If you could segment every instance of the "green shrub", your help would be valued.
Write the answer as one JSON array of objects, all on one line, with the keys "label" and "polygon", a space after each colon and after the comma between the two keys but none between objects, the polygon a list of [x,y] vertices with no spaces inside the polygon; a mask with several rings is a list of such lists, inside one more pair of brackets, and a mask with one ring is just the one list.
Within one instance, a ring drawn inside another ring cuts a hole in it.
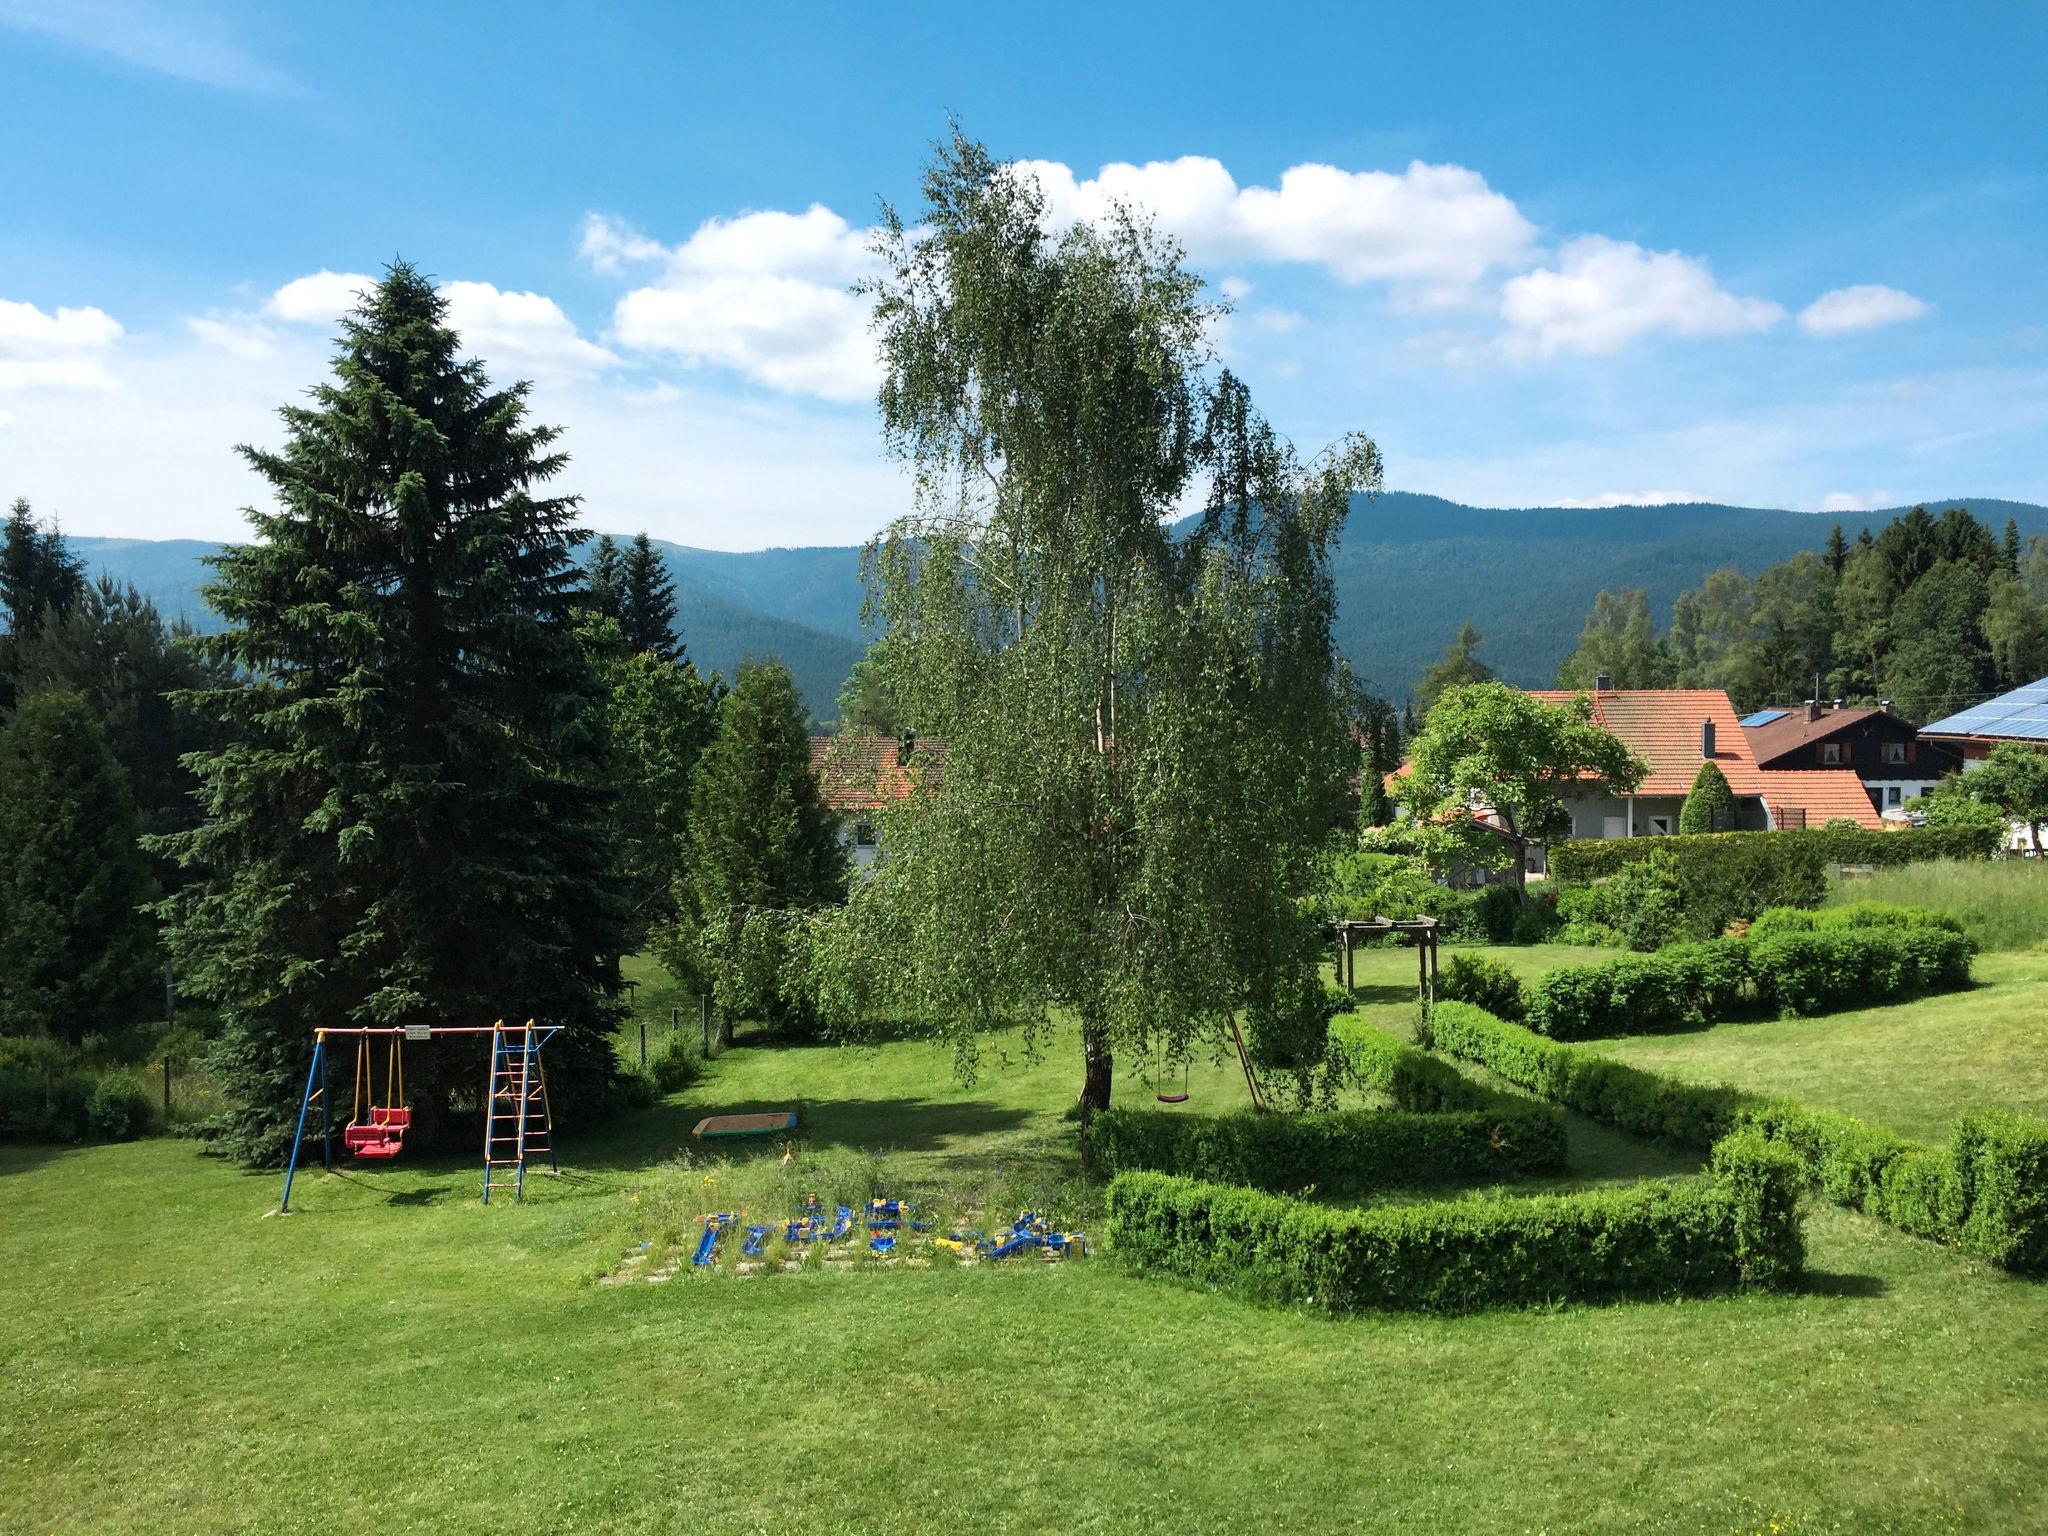
[{"label": "green shrub", "polygon": [[2029,1275],[2048,1275],[2048,1122],[2003,1112],[1989,1112],[1964,1116],[1953,1129],[1950,1144],[1965,1213],[1960,1225],[1965,1246],[2004,1267]]},{"label": "green shrub", "polygon": [[157,1102],[135,1079],[123,1073],[108,1073],[97,1080],[87,1105],[86,1132],[96,1140],[121,1141],[144,1135],[154,1127],[157,1115]]},{"label": "green shrub", "polygon": [[1718,818],[1726,828],[1734,825],[1738,804],[1726,777],[1715,762],[1703,762],[1681,807],[1678,828],[1679,833],[1685,835],[1711,834],[1716,830],[1715,822]]},{"label": "green shrub", "polygon": [[702,1062],[698,1048],[687,1031],[673,1031],[661,1051],[652,1058],[649,1064],[649,1073],[656,1088],[663,1094],[675,1093],[687,1088],[698,1079],[702,1071]]},{"label": "green shrub", "polygon": [[1521,1020],[1525,1011],[1523,984],[1512,968],[1503,962],[1483,956],[1455,954],[1437,978],[1436,996],[1441,1000],[1471,1003],[1504,1018]]},{"label": "green shrub", "polygon": [[1460,1312],[1487,1308],[1707,1294],[1745,1286],[1785,1285],[1799,1274],[1803,1261],[1790,1179],[1765,1148],[1731,1148],[1727,1173],[1576,1195],[1470,1199],[1350,1211],[1159,1173],[1126,1173],[1111,1181],[1107,1196],[1109,1242],[1124,1262],[1279,1303],[1306,1303],[1338,1313],[1368,1308]]},{"label": "green shrub", "polygon": [[78,1142],[89,1139],[122,1140],[148,1133],[157,1126],[156,1101],[130,1074],[117,1070],[102,1073],[82,1064],[75,1052],[57,1040],[41,1038],[0,1037],[0,1140]]},{"label": "green shrub", "polygon": [[1393,1110],[1282,1115],[1245,1112],[1214,1116],[1118,1108],[1099,1111],[1090,1128],[1090,1153],[1098,1169],[1111,1174],[1136,1170],[1175,1171],[1210,1180],[1288,1191],[1332,1187],[1361,1190],[1470,1178],[1502,1179],[1563,1168],[1564,1138],[1561,1116],[1546,1106],[1504,1100],[1486,1109],[1422,1113]]},{"label": "green shrub", "polygon": [[1909,927],[1942,928],[1959,934],[1965,932],[1963,922],[1955,915],[1930,908],[1864,900],[1813,909],[1772,907],[1759,914],[1746,933],[1754,941],[1785,934],[1873,927]]},{"label": "green shrub", "polygon": [[1950,990],[1969,985],[1972,949],[1967,939],[1948,928],[1833,924],[1800,929],[1794,919],[1763,923],[1764,936],[1672,945],[1652,955],[1630,955],[1590,965],[1562,967],[1543,975],[1527,992],[1526,1021],[1539,1032],[1559,1040],[1579,1040],[1691,1027],[1735,1016],[1747,1010],[1777,1007],[1800,1015],[1881,1003],[1918,992]]},{"label": "green shrub", "polygon": [[1944,928],[1842,927],[1768,937],[1749,944],[1749,964],[1761,999],[1801,1016],[1877,1004],[1918,992],[1953,990],[1970,985],[1971,944],[1958,933]]},{"label": "green shrub", "polygon": [[1623,946],[1625,941],[1614,920],[1617,914],[1608,885],[1574,885],[1561,888],[1556,897],[1556,910],[1561,926],[1557,937],[1564,943],[1593,946]]},{"label": "green shrub", "polygon": [[1510,934],[1511,942],[1522,945],[1550,942],[1557,938],[1562,925],[1558,905],[1559,897],[1556,889],[1547,887],[1543,890],[1528,894],[1516,916]]},{"label": "green shrub", "polygon": [[1804,1243],[1796,1203],[1804,1177],[1796,1157],[1753,1128],[1732,1133],[1714,1144],[1710,1160],[1711,1171],[1734,1191],[1736,1209],[1735,1250],[1745,1283],[1754,1288],[1781,1289],[1796,1284],[1804,1268]]},{"label": "green shrub", "polygon": [[1482,1065],[1520,1088],[1637,1135],[1705,1150],[1734,1128],[1750,1097],[1734,1088],[1690,1084],[1615,1061],[1585,1049],[1563,1044],[1464,1004],[1440,1003],[1432,1012],[1431,1033],[1439,1049]]},{"label": "green shrub", "polygon": [[1627,866],[1604,887],[1609,922],[1630,950],[1649,953],[1683,937],[1710,937],[1719,931],[1717,927],[1705,927],[1689,914],[1677,860],[1667,853],[1656,852]]},{"label": "green shrub", "polygon": [[1673,946],[1652,955],[1631,955],[1589,965],[1556,968],[1542,977],[1528,990],[1527,1019],[1532,1028],[1557,1039],[1574,1040],[1688,1027],[1739,1010],[1748,998],[1751,976],[1747,946],[1740,940],[1719,940]]},{"label": "green shrub", "polygon": [[1999,842],[1998,827],[1871,829],[1844,825],[1770,832],[1735,832],[1654,838],[1570,839],[1552,844],[1548,852],[1552,875],[1571,882],[1611,877],[1629,864],[1662,850],[1677,858],[1688,890],[1718,887],[1749,907],[1735,915],[1746,919],[1772,905],[1815,906],[1824,898],[1829,865],[1869,865],[1885,868],[1935,859],[1987,859]]},{"label": "green shrub", "polygon": [[1406,1043],[1358,1018],[1342,1018],[1331,1023],[1329,1035],[1332,1050],[1360,1085],[1385,1094],[1397,1109],[1419,1112],[1484,1108],[1505,1097],[1467,1078],[1445,1060]]},{"label": "green shrub", "polygon": [[1609,1060],[1583,1048],[1559,1043],[1465,1005],[1440,1005],[1432,1021],[1433,1036],[1443,1050],[1479,1063],[1540,1096],[1635,1134],[1667,1138],[1699,1149],[1716,1144],[1736,1130],[1753,1132],[1795,1159],[1804,1180],[1830,1200],[1914,1234],[1964,1246],[2009,1269],[2028,1274],[2048,1273],[2048,1122],[2001,1112],[1967,1115],[1956,1124],[1947,1147],[1929,1146],[1848,1114],[1726,1087],[1685,1083]]},{"label": "green shrub", "polygon": [[1834,883],[1822,912],[1832,911],[1837,903],[1859,905],[1871,901],[1935,911],[1960,924],[1963,932],[1984,951],[2032,949],[2048,934],[2048,874],[2040,860],[2007,859],[1986,861],[1938,861],[1878,870],[1866,877]]}]

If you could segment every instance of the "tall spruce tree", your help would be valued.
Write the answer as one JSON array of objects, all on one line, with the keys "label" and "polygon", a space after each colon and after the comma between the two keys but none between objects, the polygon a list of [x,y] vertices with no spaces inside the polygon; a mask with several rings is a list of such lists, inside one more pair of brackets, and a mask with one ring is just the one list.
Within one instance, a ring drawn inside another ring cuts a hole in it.
[{"label": "tall spruce tree", "polygon": [[[224,1025],[216,1059],[235,1108],[214,1127],[221,1147],[240,1160],[276,1160],[287,1148],[316,1025],[478,1024],[532,1018],[563,1031],[549,1047],[550,1081],[566,1120],[604,1101],[614,1077],[612,977],[624,918],[605,818],[603,715],[576,621],[583,598],[572,558],[574,497],[543,494],[567,461],[552,448],[557,430],[528,420],[525,384],[496,389],[445,323],[445,301],[416,269],[401,262],[342,321],[331,378],[282,413],[287,439],[279,451],[241,450],[276,493],[276,510],[250,512],[255,538],[218,556],[208,598],[229,627],[196,642],[208,657],[246,672],[247,686],[204,690],[191,701],[228,732],[228,744],[198,757],[206,822],[162,843],[200,878],[168,903],[169,939],[188,989],[218,1003]],[[482,1043],[443,1039],[407,1063],[416,1130],[431,1137],[456,1099],[478,1097],[486,1069]]]},{"label": "tall spruce tree", "polygon": [[626,644],[631,650],[651,653],[665,661],[679,661],[683,653],[675,632],[677,609],[674,583],[659,552],[655,550],[646,532],[638,533],[623,556],[623,600],[620,622]]},{"label": "tall spruce tree", "polygon": [[75,694],[48,690],[26,700],[0,735],[0,1033],[54,1036],[76,1044],[88,1034],[108,1034],[139,1022],[154,996],[155,927],[146,910],[154,892],[125,775],[109,750],[91,708]]}]

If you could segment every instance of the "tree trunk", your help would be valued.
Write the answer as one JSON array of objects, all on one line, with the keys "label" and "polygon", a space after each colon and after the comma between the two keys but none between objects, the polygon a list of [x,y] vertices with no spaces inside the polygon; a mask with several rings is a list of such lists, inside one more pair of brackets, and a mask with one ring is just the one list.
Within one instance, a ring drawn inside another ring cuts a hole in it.
[{"label": "tree trunk", "polygon": [[1082,1032],[1084,1059],[1084,1079],[1079,1101],[1083,1165],[1090,1163],[1089,1133],[1095,1113],[1109,1106],[1113,1075],[1113,1053],[1106,1031],[1099,1026],[1084,1022]]}]

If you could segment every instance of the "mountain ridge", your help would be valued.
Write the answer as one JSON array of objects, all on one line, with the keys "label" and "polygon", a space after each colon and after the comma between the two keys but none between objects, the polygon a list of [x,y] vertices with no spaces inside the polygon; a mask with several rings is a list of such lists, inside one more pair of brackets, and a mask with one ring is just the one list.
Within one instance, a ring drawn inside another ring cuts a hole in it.
[{"label": "mountain ridge", "polygon": [[[1424,493],[1395,491],[1356,501],[1331,566],[1339,597],[1337,643],[1367,687],[1400,699],[1467,618],[1487,637],[1479,653],[1510,683],[1546,685],[1570,650],[1599,590],[1644,587],[1661,624],[1677,595],[1723,564],[1754,572],[1801,549],[1820,547],[1836,522],[1851,539],[1864,526],[1874,530],[1911,505],[1967,507],[1997,532],[2011,516],[2025,535],[2048,534],[2048,507],[1998,498],[1950,498],[1854,513],[1819,513],[1703,502],[1605,507],[1478,508]],[[789,666],[815,716],[832,718],[839,684],[865,646],[858,546],[785,546],[738,553],[655,541],[678,585],[681,637],[700,666],[728,673],[743,659],[776,657]],[[91,569],[136,584],[165,614],[210,629],[219,622],[203,602],[204,557],[224,546],[204,541],[66,536]]]}]

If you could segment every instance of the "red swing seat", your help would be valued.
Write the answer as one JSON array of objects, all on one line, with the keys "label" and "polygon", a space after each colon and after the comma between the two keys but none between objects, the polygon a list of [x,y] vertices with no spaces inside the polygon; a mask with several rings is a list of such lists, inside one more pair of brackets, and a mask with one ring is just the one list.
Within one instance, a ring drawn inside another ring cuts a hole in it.
[{"label": "red swing seat", "polygon": [[396,1157],[401,1149],[401,1143],[395,1139],[374,1142],[364,1142],[353,1148],[355,1157],[361,1160],[388,1160]]},{"label": "red swing seat", "polygon": [[409,1129],[412,1122],[412,1115],[410,1107],[372,1107],[370,1125],[400,1132]]}]

